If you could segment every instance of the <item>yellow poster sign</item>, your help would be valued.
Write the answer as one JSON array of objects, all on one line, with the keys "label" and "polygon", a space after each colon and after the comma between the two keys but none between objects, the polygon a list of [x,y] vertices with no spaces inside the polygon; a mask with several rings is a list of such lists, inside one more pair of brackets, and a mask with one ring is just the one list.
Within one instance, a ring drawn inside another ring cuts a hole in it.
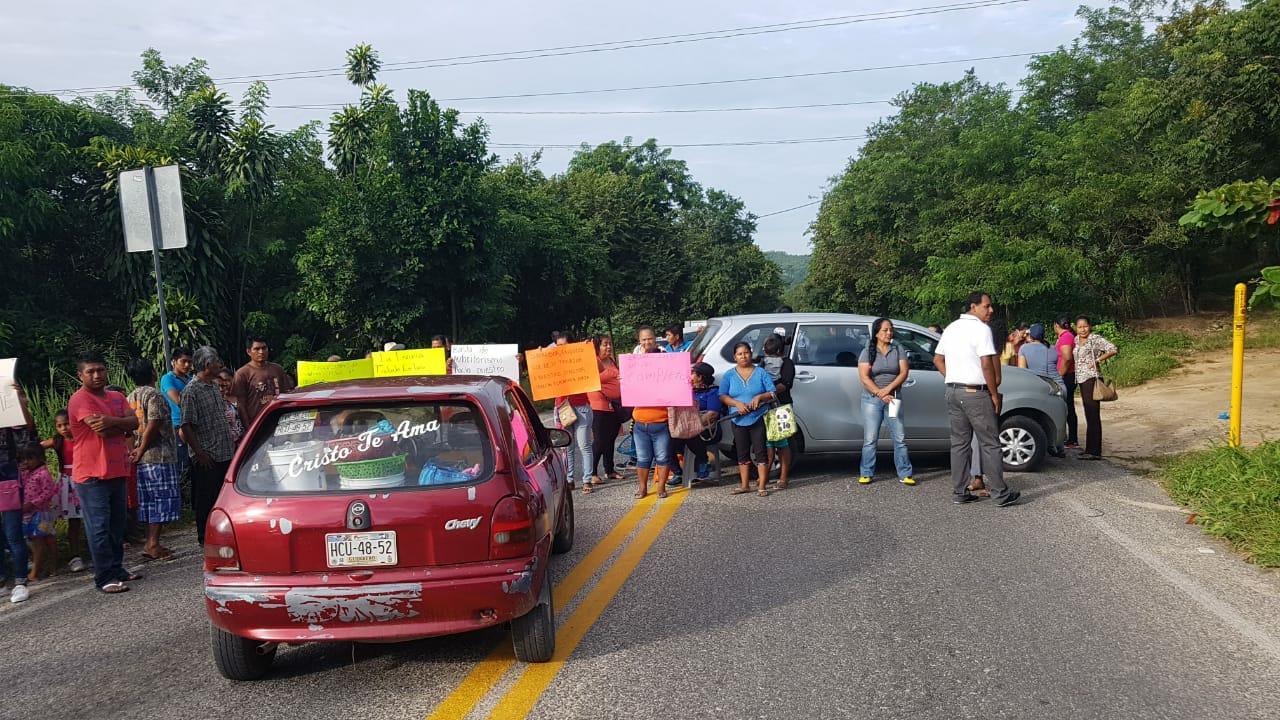
[{"label": "yellow poster sign", "polygon": [[372,353],[373,377],[391,377],[421,375],[446,375],[446,357],[444,348],[424,348]]},{"label": "yellow poster sign", "polygon": [[363,359],[341,362],[318,362],[302,361],[298,362],[297,372],[298,384],[301,386],[324,382],[332,382],[353,379],[369,378],[374,376],[374,364],[372,359]]}]

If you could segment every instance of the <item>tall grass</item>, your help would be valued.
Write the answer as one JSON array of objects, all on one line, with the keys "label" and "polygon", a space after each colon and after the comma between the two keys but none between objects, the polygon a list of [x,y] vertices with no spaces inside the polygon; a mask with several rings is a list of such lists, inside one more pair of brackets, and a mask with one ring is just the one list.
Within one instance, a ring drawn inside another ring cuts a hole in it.
[{"label": "tall grass", "polygon": [[[1133,332],[1121,327],[1110,326],[1102,333],[1103,324],[1099,323],[1095,330],[1116,344],[1120,354],[1103,364],[1103,376],[1121,386],[1134,386],[1161,377],[1186,364],[1191,364],[1206,356],[1229,358],[1232,341],[1231,327],[1210,334],[1197,336],[1173,332]],[[1280,315],[1273,313],[1259,313],[1249,319],[1245,347],[1249,349],[1280,348]]]},{"label": "tall grass", "polygon": [[1162,461],[1160,476],[1172,498],[1197,512],[1196,522],[1203,526],[1205,533],[1226,539],[1246,554],[1251,562],[1268,567],[1280,567],[1280,441],[1271,441],[1248,450],[1237,448],[1217,447],[1204,451],[1186,454]]}]

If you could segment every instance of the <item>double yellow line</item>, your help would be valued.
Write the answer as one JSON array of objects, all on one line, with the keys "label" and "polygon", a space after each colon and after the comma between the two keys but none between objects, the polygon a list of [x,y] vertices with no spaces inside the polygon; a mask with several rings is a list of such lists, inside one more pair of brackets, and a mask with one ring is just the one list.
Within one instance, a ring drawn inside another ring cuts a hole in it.
[{"label": "double yellow line", "polygon": [[[688,495],[685,489],[677,489],[660,505],[650,521],[640,529],[615,562],[573,612],[557,629],[555,654],[548,663],[528,664],[488,716],[489,720],[503,720],[526,717],[588,631],[629,577]],[[553,605],[558,608],[567,605],[646,518],[656,501],[656,496],[650,495],[635,505],[553,590]],[[516,663],[510,642],[503,642],[473,669],[454,691],[441,702],[427,720],[450,720],[467,716]]]}]

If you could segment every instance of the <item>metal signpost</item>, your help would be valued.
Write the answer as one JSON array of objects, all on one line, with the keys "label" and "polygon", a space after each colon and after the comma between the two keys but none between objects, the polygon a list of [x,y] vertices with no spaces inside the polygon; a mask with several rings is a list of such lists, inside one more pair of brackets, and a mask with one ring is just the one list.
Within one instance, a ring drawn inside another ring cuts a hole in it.
[{"label": "metal signpost", "polygon": [[140,169],[121,172],[118,180],[122,219],[127,252],[152,251],[163,343],[164,363],[170,358],[170,343],[160,262],[160,250],[185,248],[187,244],[179,168],[176,164],[155,168],[148,166]]}]

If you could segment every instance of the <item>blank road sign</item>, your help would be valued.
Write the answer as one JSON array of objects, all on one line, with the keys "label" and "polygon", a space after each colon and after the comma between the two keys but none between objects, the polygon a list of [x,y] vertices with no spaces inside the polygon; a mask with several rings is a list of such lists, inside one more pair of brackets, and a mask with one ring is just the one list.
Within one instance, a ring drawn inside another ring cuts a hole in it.
[{"label": "blank road sign", "polygon": [[[119,179],[120,202],[127,252],[150,252],[153,248],[151,220],[147,197],[144,169],[121,171]],[[161,236],[160,249],[164,250],[184,248],[187,244],[179,168],[174,165],[153,168],[159,210]]]}]

